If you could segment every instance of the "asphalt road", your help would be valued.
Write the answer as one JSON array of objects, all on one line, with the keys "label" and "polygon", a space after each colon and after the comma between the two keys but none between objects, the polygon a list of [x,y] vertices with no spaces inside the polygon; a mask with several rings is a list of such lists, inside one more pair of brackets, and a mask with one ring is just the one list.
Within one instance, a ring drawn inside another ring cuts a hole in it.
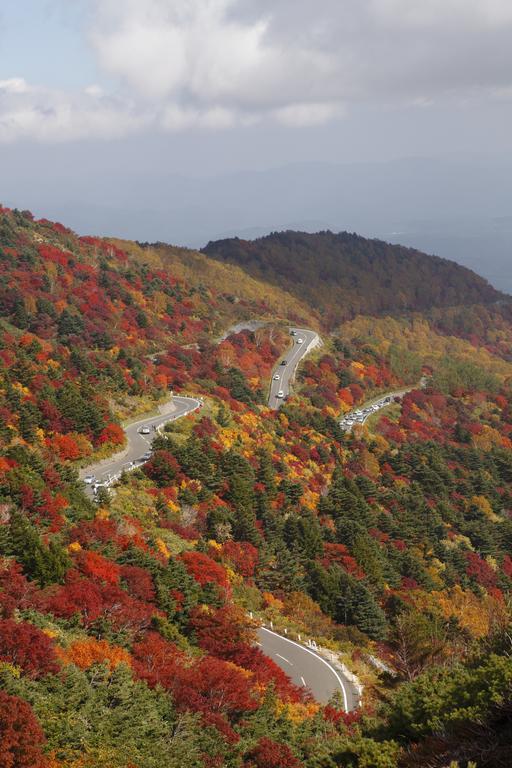
[{"label": "asphalt road", "polygon": [[260,627],[257,632],[259,645],[262,651],[281,667],[296,685],[309,688],[315,699],[325,705],[336,691],[341,691],[345,710],[350,712],[358,707],[358,695],[353,683],[344,676],[341,671],[337,670],[325,659],[312,649],[280,635],[267,628]]},{"label": "asphalt road", "polygon": [[[194,398],[179,396],[174,396],[172,401],[175,406],[173,410],[165,414],[161,414],[140,420],[131,424],[125,428],[125,432],[127,440],[127,448],[122,454],[89,466],[80,471],[80,478],[90,475],[94,475],[97,482],[108,482],[119,476],[123,472],[143,463],[139,461],[143,454],[150,450],[151,444],[157,434],[156,430],[167,422],[176,420],[201,407],[200,401]],[[150,428],[150,434],[141,434],[140,430],[144,428]]]},{"label": "asphalt road", "polygon": [[[424,388],[427,383],[427,378],[423,376],[418,385],[409,387],[382,395],[378,398],[361,405],[358,408],[344,414],[343,418],[339,422],[341,427],[347,432],[351,431],[356,424],[364,424],[372,415],[394,403],[396,399],[402,400],[406,394],[419,388]],[[360,421],[357,420],[356,410],[362,411],[372,405],[376,405],[377,409],[360,417]],[[353,420],[355,424],[347,424],[347,420]]]},{"label": "asphalt road", "polygon": [[[278,397],[279,390],[283,392],[283,397],[288,396],[290,389],[290,384],[296,372],[299,362],[303,359],[317,340],[318,342],[318,334],[311,330],[295,328],[290,328],[290,332],[294,331],[295,335],[290,337],[292,343],[290,349],[282,355],[282,360],[286,360],[286,365],[282,365],[280,360],[273,372],[268,403],[269,407],[277,410],[283,402],[283,398]],[[274,380],[274,375],[278,375],[280,380]],[[301,344],[297,343],[299,338],[303,340]]]}]

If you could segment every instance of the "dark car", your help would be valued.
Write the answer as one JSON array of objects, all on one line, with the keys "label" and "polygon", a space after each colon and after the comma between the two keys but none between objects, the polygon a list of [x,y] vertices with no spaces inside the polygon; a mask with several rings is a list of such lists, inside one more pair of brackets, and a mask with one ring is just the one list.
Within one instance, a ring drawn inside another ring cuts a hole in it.
[{"label": "dark car", "polygon": [[282,367],[283,366],[287,365],[287,360],[282,360],[281,363]]}]

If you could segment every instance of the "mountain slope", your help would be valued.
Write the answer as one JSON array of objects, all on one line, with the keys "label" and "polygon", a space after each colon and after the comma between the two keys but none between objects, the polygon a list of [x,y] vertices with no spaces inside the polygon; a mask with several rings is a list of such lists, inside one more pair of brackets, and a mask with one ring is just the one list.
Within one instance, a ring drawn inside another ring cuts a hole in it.
[{"label": "mountain slope", "polygon": [[294,295],[304,300],[322,314],[324,324],[329,326],[358,313],[374,314],[410,310],[424,310],[432,307],[494,302],[504,297],[482,278],[471,271],[453,262],[406,248],[344,232],[337,234],[327,231],[316,234],[288,231],[249,241],[236,238],[211,242],[202,250],[204,254],[219,261],[240,266],[249,274],[285,289]]}]

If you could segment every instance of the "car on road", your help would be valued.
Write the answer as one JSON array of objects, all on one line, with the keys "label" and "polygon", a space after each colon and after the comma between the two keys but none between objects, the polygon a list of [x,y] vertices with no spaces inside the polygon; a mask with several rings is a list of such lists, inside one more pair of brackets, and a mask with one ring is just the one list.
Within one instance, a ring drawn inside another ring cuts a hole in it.
[{"label": "car on road", "polygon": [[280,366],[286,366],[288,361],[286,360],[282,360],[280,364],[282,365]]},{"label": "car on road", "polygon": [[291,330],[290,334],[291,336],[295,336],[297,332],[295,330]]},{"label": "car on road", "polygon": [[146,461],[150,459],[152,455],[152,451],[148,451],[142,455],[141,458],[144,461]]},{"label": "car on road", "polygon": [[303,339],[302,338],[298,338],[297,340],[297,344],[301,344],[303,343]]},{"label": "car on road", "polygon": [[279,398],[283,398],[284,396],[284,392],[283,390],[279,390],[277,394],[278,399]]},{"label": "car on road", "polygon": [[142,435],[147,435],[151,433],[151,431],[149,427],[142,427],[137,431]]},{"label": "car on road", "polygon": [[277,381],[280,380],[280,376],[279,374],[275,374],[273,377],[273,379]]},{"label": "car on road", "polygon": [[96,478],[95,475],[88,475],[84,477],[84,483],[88,485],[93,485],[91,484],[95,483]]}]

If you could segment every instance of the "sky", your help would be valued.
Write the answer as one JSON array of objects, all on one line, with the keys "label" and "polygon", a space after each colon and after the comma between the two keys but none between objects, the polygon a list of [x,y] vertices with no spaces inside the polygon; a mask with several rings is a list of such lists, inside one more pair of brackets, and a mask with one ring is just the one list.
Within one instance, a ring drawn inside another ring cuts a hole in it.
[{"label": "sky", "polygon": [[[257,174],[293,164],[380,164],[418,158],[444,159],[447,174],[455,158],[468,164],[495,164],[512,157],[512,2],[506,0],[199,0],[1,0],[0,17],[0,201],[67,217],[90,231],[109,228],[98,208],[125,206],[131,218],[138,205],[150,205],[181,179],[217,179],[221,199],[235,173],[253,172],[244,182],[255,185]],[[197,228],[214,236],[229,223],[229,214]],[[187,206],[202,215],[205,207],[199,182]],[[280,222],[269,222],[255,204],[252,226],[264,228]],[[508,215],[503,199],[496,199],[496,216]],[[299,209],[285,212],[290,220],[305,218]],[[241,219],[234,214],[228,230],[242,227]],[[369,222],[379,200],[370,199]],[[311,219],[317,219],[322,211],[311,210]],[[158,220],[159,237],[165,218]],[[304,170],[303,185],[310,183]]]},{"label": "sky", "polygon": [[[24,140],[53,143],[86,140],[110,141],[132,136],[171,135],[179,145],[182,134],[192,132],[198,143],[207,132],[222,133],[237,143],[257,131],[267,138],[289,136],[292,148],[310,142],[308,159],[319,159],[315,138],[324,134],[333,150],[338,136],[352,137],[369,112],[382,123],[382,137],[375,122],[371,137],[362,137],[354,152],[360,160],[364,141],[375,144],[371,159],[396,155],[403,137],[406,151],[451,151],[459,148],[454,140],[457,133],[462,147],[471,151],[510,146],[509,120],[512,97],[512,4],[507,0],[156,0],[154,0],[3,0],[0,11],[0,143],[14,143]],[[414,140],[406,131],[425,122],[425,127]],[[393,139],[390,123],[395,123],[399,134]]]}]

